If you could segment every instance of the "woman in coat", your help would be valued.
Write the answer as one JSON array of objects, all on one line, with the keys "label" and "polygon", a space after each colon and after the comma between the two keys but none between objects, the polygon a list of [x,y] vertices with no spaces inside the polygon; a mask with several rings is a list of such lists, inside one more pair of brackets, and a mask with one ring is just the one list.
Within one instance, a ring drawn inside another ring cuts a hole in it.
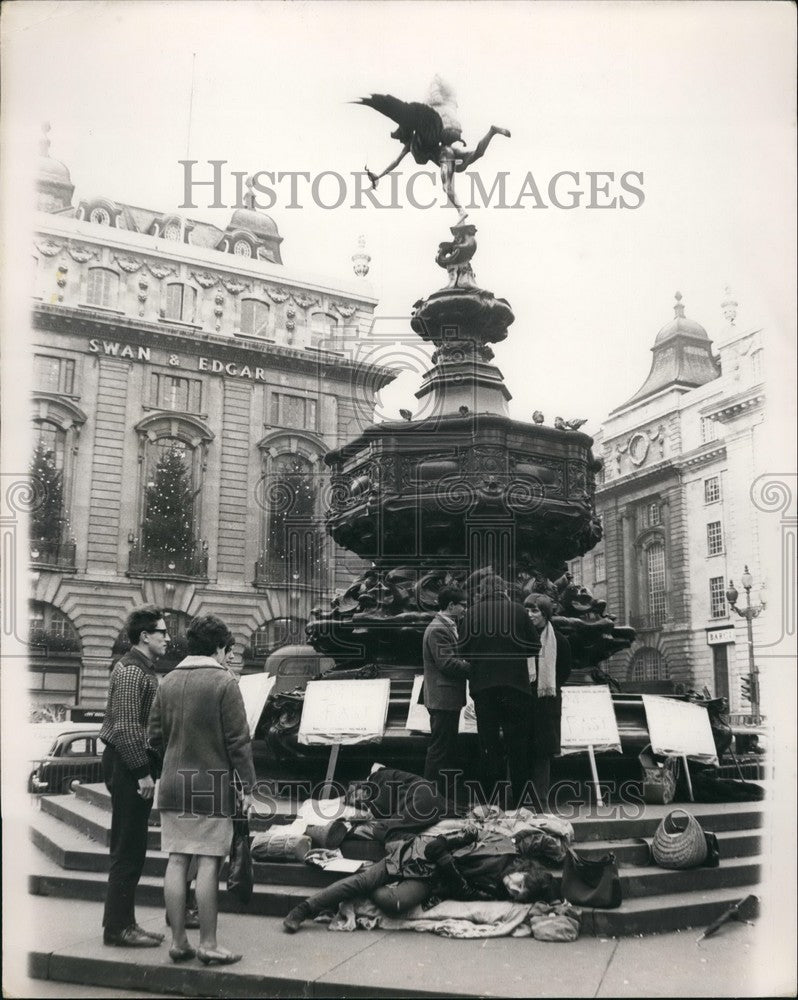
[{"label": "woman in coat", "polygon": [[549,794],[551,757],[560,753],[562,697],[561,690],[571,673],[571,650],[566,638],[556,633],[552,625],[553,605],[550,599],[543,594],[533,593],[526,598],[524,605],[534,627],[540,638],[541,649],[535,656],[535,678],[530,680],[534,700],[532,705],[530,744],[533,782],[539,798],[544,805]]},{"label": "woman in coat", "polygon": [[[164,884],[164,895],[173,939],[169,954],[173,961],[185,961],[196,956],[204,963],[231,964],[242,957],[218,947],[217,934],[219,866],[230,849],[235,802],[234,773],[240,782],[246,809],[251,805],[249,794],[255,779],[250,737],[243,700],[234,674],[224,664],[234,638],[223,621],[213,615],[194,618],[187,631],[188,655],[160,684],[149,719],[150,742],[164,754],[157,803],[161,819],[161,849],[170,854]],[[200,928],[200,942],[196,952],[189,943],[185,929],[186,878],[192,855],[198,856],[196,891]]]}]

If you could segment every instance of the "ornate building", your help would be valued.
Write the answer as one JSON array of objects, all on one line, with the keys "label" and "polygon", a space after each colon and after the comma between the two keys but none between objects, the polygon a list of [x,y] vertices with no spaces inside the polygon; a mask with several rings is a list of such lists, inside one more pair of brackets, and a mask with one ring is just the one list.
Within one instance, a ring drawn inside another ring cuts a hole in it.
[{"label": "ornate building", "polygon": [[610,672],[630,690],[668,691],[679,684],[728,698],[732,712],[744,713],[751,707],[741,699],[741,679],[748,670],[746,627],[731,611],[724,593],[748,564],[758,590],[766,577],[760,551],[763,510],[754,500],[756,481],[767,471],[761,464],[765,393],[763,379],[764,330],[738,328],[735,303],[729,294],[722,305],[725,321],[714,348],[704,327],[687,317],[680,293],[676,293],[675,316],[656,336],[650,373],[641,388],[609,416],[595,442],[606,463],[596,499],[604,529],[604,540],[588,555],[571,563],[571,572],[638,632],[633,647],[609,661]]},{"label": "ornate building", "polygon": [[[376,303],[356,278],[346,289],[308,278],[282,265],[279,229],[270,217],[251,208],[235,210],[226,229],[93,196],[74,201],[69,169],[51,157],[46,139],[39,165],[32,325],[34,454],[31,467],[41,495],[31,518],[31,684],[34,702],[103,706],[111,657],[126,615],[137,604],[151,601],[169,610],[169,631],[179,636],[193,615],[218,612],[233,628],[246,669],[259,667],[268,651],[289,637],[300,637],[311,608],[352,576],[352,558],[337,550],[322,529],[328,479],[322,457],[371,423],[375,393],[394,378],[393,371],[368,361],[367,337]],[[354,263],[359,276],[368,270],[363,251]]]}]

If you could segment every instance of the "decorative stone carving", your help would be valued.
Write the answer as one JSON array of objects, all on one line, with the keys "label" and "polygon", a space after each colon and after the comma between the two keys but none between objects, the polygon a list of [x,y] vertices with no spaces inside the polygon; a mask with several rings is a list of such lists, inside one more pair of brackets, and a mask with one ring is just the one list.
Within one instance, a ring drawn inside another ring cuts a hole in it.
[{"label": "decorative stone carving", "polygon": [[292,293],[290,296],[293,302],[301,308],[306,309],[319,303],[319,299],[305,295],[301,293]]},{"label": "decorative stone carving", "polygon": [[51,257],[56,255],[63,248],[64,244],[60,242],[50,239],[46,239],[35,242],[36,249],[46,257]]},{"label": "decorative stone carving", "polygon": [[289,298],[289,294],[278,290],[269,286],[265,286],[265,291],[269,298],[276,303],[283,303]]},{"label": "decorative stone carving", "polygon": [[477,249],[476,236],[476,227],[469,224],[460,224],[449,228],[455,238],[451,241],[441,242],[436,257],[436,263],[447,270],[449,277],[448,288],[477,288],[475,277],[470,261]]},{"label": "decorative stone carving", "polygon": [[146,266],[149,271],[156,279],[160,280],[169,275],[177,273],[174,267],[158,263],[155,263],[148,261]]},{"label": "decorative stone carving", "polygon": [[357,307],[345,305],[341,303],[334,303],[333,307],[343,318],[350,318],[356,311]]},{"label": "decorative stone carving", "polygon": [[97,250],[93,250],[86,246],[69,243],[67,246],[67,250],[72,259],[79,263],[84,263],[93,258],[98,258]]},{"label": "decorative stone carving", "polygon": [[252,286],[250,284],[227,278],[222,278],[222,283],[228,292],[233,295],[238,295],[243,291],[248,289]]},{"label": "decorative stone carving", "polygon": [[191,271],[190,274],[193,279],[204,289],[208,289],[216,285],[219,281],[219,277],[203,271]]},{"label": "decorative stone carving", "polygon": [[113,259],[121,269],[127,273],[135,273],[144,265],[142,260],[126,256],[122,256],[114,254]]}]

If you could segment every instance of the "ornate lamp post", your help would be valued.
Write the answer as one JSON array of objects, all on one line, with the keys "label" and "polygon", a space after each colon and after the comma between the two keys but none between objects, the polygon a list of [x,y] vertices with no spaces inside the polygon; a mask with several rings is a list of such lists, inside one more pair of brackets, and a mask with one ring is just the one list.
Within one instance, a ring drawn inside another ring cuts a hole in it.
[{"label": "ornate lamp post", "polygon": [[766,605],[764,593],[760,591],[760,601],[758,605],[752,607],[750,594],[753,584],[753,578],[745,564],[741,582],[746,594],[746,606],[743,610],[737,606],[738,593],[731,579],[725,596],[730,606],[738,615],[746,620],[749,664],[749,670],[748,677],[743,679],[743,694],[747,693],[751,703],[752,713],[757,724],[760,720],[760,706],[759,675],[754,656],[752,622],[764,609]]}]

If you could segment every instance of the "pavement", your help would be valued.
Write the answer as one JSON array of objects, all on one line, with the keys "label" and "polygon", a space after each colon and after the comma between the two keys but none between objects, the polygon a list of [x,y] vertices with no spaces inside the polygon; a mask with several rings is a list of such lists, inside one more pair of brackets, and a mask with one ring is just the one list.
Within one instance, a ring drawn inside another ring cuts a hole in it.
[{"label": "pavement", "polygon": [[[100,935],[101,903],[29,896],[15,918],[15,933],[4,952],[3,991],[4,997],[166,997],[178,994],[208,997],[266,996],[299,997],[412,996],[467,997],[706,997],[795,996],[795,969],[779,966],[767,944],[767,925],[727,924],[712,938],[697,944],[698,930],[620,939],[584,937],[573,943],[547,943],[526,939],[458,940],[405,932],[365,931],[332,934],[325,926],[310,923],[294,936],[284,935],[278,918],[220,914],[219,945],[239,949],[245,956],[239,964],[212,972],[195,962],[175,967],[168,958],[166,946],[144,951],[103,947]],[[137,919],[144,928],[166,930],[161,909],[138,907]],[[37,975],[50,978],[30,978],[26,955],[35,951]]]}]

